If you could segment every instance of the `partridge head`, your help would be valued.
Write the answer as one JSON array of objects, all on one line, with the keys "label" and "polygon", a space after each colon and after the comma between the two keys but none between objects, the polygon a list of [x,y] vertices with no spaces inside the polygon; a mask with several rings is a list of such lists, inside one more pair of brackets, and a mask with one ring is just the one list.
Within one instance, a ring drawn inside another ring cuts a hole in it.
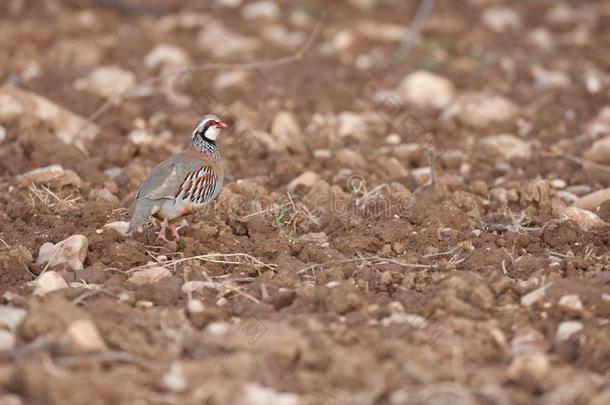
[{"label": "partridge head", "polygon": [[183,216],[198,210],[217,197],[222,187],[223,181],[223,169],[221,155],[216,143],[220,130],[227,127],[216,115],[206,115],[200,119],[193,130],[190,146],[185,150],[169,158],[155,166],[146,180],[139,189],[136,195],[136,204],[133,216],[127,232],[131,233],[138,229],[151,215],[163,220],[158,237],[166,241],[165,233],[166,229],[170,229],[174,238],[179,239],[177,228],[173,222]]}]

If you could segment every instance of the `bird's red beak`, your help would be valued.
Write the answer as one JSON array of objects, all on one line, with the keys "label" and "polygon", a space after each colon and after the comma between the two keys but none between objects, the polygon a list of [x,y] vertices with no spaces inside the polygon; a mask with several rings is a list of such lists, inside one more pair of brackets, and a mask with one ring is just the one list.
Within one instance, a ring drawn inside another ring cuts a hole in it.
[{"label": "bird's red beak", "polygon": [[216,126],[218,128],[227,128],[228,126],[228,125],[221,121],[216,121],[215,127]]}]

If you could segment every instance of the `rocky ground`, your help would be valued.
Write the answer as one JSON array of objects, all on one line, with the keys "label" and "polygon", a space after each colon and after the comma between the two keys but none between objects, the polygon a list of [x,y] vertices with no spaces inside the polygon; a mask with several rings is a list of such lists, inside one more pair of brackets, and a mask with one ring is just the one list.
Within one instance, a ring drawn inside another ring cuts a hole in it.
[{"label": "rocky ground", "polygon": [[[241,1],[6,0],[0,6],[0,404],[598,404],[610,404],[610,3],[603,1],[437,1],[429,15],[413,20],[420,1],[320,0]],[[224,192],[208,210],[186,218],[179,242],[157,242],[153,220],[136,236],[124,236],[136,190],[153,165],[185,146],[198,116],[214,111],[232,126],[219,140],[227,171]]]}]

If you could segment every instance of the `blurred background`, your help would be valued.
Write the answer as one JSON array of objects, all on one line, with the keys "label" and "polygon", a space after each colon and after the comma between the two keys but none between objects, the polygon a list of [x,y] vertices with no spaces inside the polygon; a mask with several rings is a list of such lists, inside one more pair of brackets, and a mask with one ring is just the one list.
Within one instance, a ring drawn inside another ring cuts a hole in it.
[{"label": "blurred background", "polygon": [[[606,1],[396,0],[62,0],[3,0],[0,4],[0,295],[0,403],[327,404],[610,404],[610,266],[610,3]],[[226,170],[225,189],[208,211],[189,217],[179,242],[159,245],[151,222],[138,236],[124,235],[136,191],[154,165],[186,146],[197,119],[213,112],[232,126],[218,138]]]}]

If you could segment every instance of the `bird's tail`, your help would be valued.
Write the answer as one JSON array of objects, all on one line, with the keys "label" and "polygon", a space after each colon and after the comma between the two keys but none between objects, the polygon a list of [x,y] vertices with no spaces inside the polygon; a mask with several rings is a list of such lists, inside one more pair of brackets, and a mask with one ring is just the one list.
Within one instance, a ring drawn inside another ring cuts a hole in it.
[{"label": "bird's tail", "polygon": [[128,227],[127,233],[131,234],[137,230],[141,225],[145,223],[148,218],[151,214],[152,210],[152,203],[144,199],[136,200],[136,206],[134,210],[134,213]]}]

